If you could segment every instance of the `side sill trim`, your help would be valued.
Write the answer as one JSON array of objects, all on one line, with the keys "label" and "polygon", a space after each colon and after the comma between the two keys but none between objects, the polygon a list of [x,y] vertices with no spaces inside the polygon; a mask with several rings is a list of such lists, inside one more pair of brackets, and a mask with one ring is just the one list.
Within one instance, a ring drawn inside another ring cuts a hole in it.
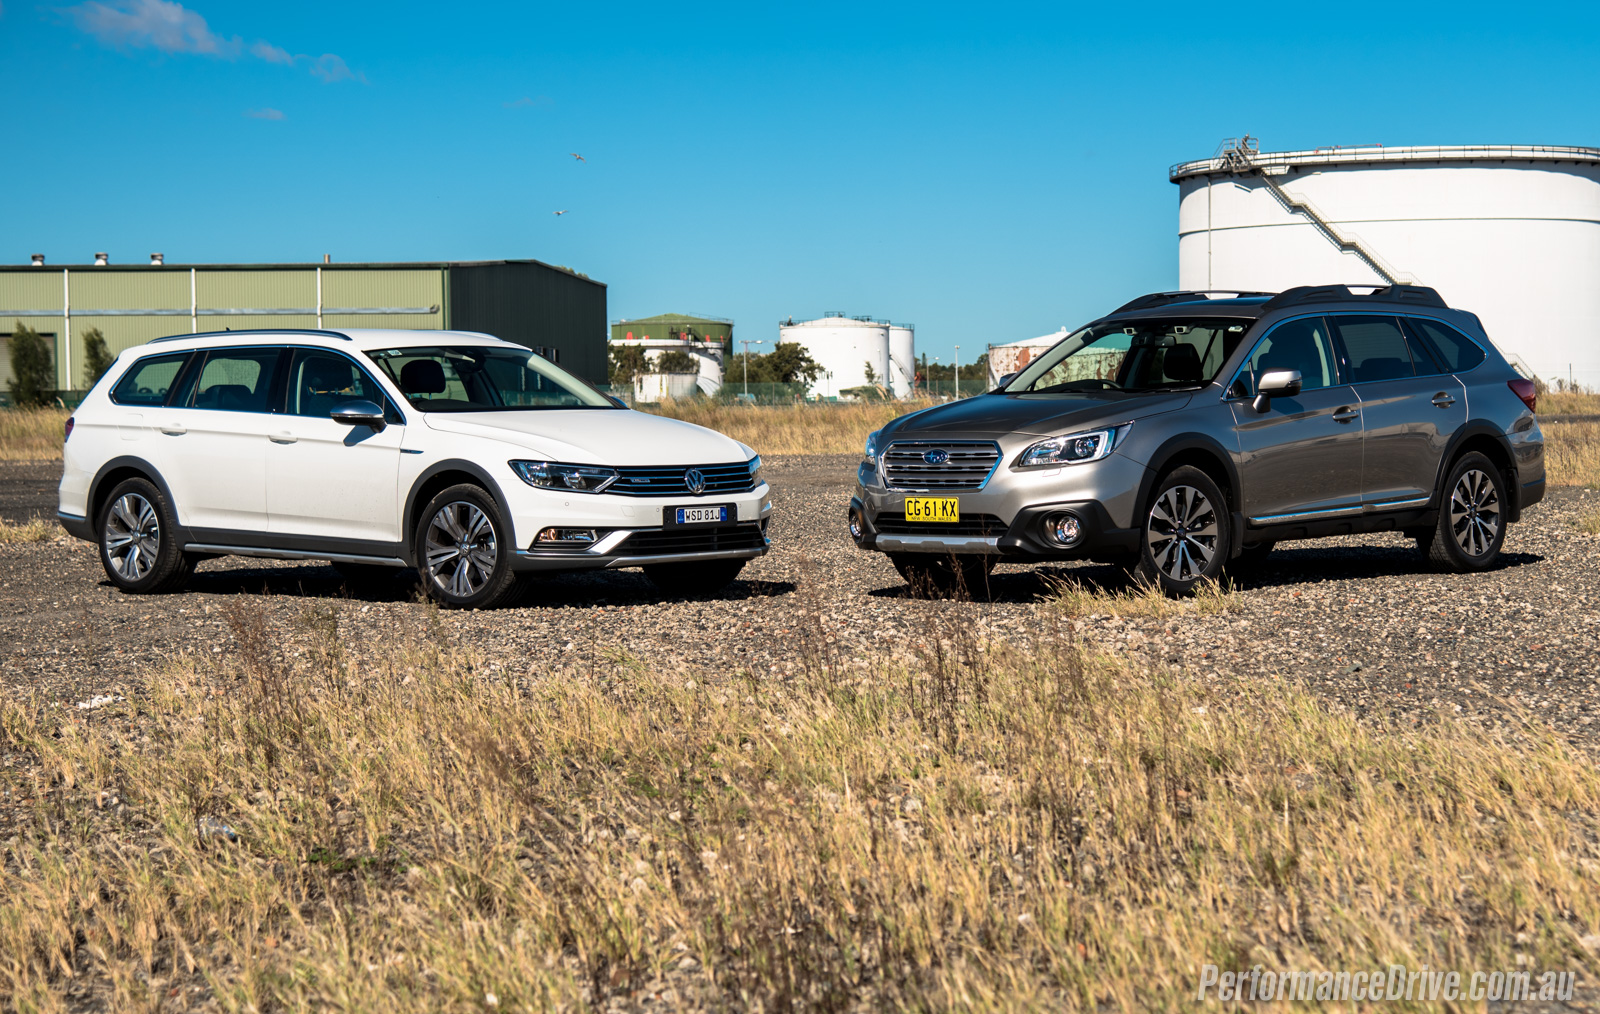
[{"label": "side sill trim", "polygon": [[1252,517],[1248,519],[1251,525],[1268,525],[1294,521],[1349,516],[1414,508],[1428,504],[1432,497],[1423,497],[1402,500],[1388,501],[1357,506],[1323,509],[1318,510]]},{"label": "side sill trim", "polygon": [[410,565],[400,558],[351,554],[344,554],[321,551],[305,551],[192,543],[183,546],[185,552],[208,553],[291,560],[327,560],[338,562],[370,564],[403,568]]}]

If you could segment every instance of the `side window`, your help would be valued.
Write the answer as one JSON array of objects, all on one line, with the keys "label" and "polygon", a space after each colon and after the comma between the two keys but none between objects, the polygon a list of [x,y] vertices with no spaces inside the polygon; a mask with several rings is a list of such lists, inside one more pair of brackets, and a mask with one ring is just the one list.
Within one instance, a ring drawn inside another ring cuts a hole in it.
[{"label": "side window", "polygon": [[1339,380],[1337,363],[1325,320],[1319,316],[1289,321],[1281,324],[1258,342],[1241,372],[1241,379],[1249,389],[1238,393],[1244,395],[1253,393],[1256,379],[1264,372],[1285,369],[1298,370],[1301,374],[1303,392],[1337,386]]},{"label": "side window", "polygon": [[[1408,344],[1396,318],[1385,316],[1352,316],[1335,317],[1335,324],[1347,355],[1352,383],[1356,384],[1414,377],[1417,373]],[[1430,363],[1425,372],[1434,372]]]},{"label": "side window", "polygon": [[287,387],[287,413],[293,415],[327,417],[333,408],[352,400],[367,400],[383,406],[390,422],[398,424],[402,421],[374,379],[343,356],[318,350],[301,349],[295,352]]},{"label": "side window", "polygon": [[110,395],[112,401],[120,405],[159,406],[164,405],[168,394],[192,353],[184,352],[140,359],[132,365],[114,387]]},{"label": "side window", "polygon": [[1486,354],[1480,346],[1455,329],[1439,323],[1419,318],[1408,318],[1406,322],[1407,330],[1415,333],[1429,347],[1448,372],[1460,373],[1469,371],[1484,362]]},{"label": "side window", "polygon": [[422,409],[446,410],[471,408],[476,404],[495,404],[498,399],[493,393],[485,390],[475,377],[463,376],[450,355],[438,354],[398,357],[384,357],[382,364],[413,406]]},{"label": "side window", "polygon": [[278,361],[283,350],[269,347],[207,351],[188,402],[193,408],[245,412],[269,412],[269,397]]}]

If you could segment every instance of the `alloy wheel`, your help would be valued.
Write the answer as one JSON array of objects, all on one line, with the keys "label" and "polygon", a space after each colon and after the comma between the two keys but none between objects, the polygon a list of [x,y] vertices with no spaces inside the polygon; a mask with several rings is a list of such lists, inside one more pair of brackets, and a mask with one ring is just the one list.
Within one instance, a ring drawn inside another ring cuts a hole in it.
[{"label": "alloy wheel", "polygon": [[484,588],[493,577],[496,565],[498,544],[493,524],[486,513],[476,505],[465,501],[454,501],[443,506],[431,519],[425,538],[424,558],[429,577],[446,593],[460,599],[469,598]]},{"label": "alloy wheel", "polygon": [[1173,581],[1186,582],[1198,579],[1206,570],[1216,555],[1220,531],[1216,510],[1203,492],[1193,486],[1177,485],[1164,491],[1151,508],[1146,528],[1147,544],[1156,568]]},{"label": "alloy wheel", "polygon": [[160,517],[151,502],[137,493],[126,493],[115,501],[107,515],[102,540],[107,558],[120,576],[131,583],[143,579],[156,564],[160,543]]},{"label": "alloy wheel", "polygon": [[1460,476],[1452,492],[1449,510],[1450,526],[1459,547],[1468,557],[1478,557],[1488,553],[1493,546],[1500,530],[1501,521],[1500,500],[1492,478],[1480,469],[1469,469]]}]

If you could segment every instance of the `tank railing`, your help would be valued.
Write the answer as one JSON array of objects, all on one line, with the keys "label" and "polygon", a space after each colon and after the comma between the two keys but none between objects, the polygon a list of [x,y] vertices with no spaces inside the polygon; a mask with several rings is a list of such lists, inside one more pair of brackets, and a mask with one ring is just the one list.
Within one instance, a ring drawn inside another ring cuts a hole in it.
[{"label": "tank railing", "polygon": [[[1431,159],[1465,160],[1487,158],[1566,160],[1600,162],[1600,148],[1551,145],[1456,145],[1452,146],[1413,146],[1394,148],[1375,146],[1360,146],[1266,153],[1252,152],[1251,164],[1256,167],[1300,164],[1325,164],[1347,162],[1424,161]],[[1225,172],[1236,166],[1234,155],[1236,148],[1231,148],[1210,158],[1177,163],[1169,167],[1169,179],[1206,172]]]}]

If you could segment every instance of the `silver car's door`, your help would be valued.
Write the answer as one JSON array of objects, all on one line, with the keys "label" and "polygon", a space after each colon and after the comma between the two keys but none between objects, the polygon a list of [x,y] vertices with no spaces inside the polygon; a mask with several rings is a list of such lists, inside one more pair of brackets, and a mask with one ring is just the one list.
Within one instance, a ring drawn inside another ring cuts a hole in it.
[{"label": "silver car's door", "polygon": [[[1259,340],[1230,387],[1229,407],[1238,444],[1243,511],[1249,524],[1266,525],[1360,511],[1362,451],[1362,418],[1356,393],[1343,380],[1325,319],[1315,316],[1285,321]],[[1302,375],[1302,392],[1291,397],[1274,396],[1262,412],[1253,407],[1254,380],[1267,370],[1294,369]]]},{"label": "silver car's door", "polygon": [[1362,498],[1369,510],[1420,508],[1431,498],[1443,455],[1452,435],[1467,421],[1466,394],[1460,381],[1444,372],[1416,336],[1407,336],[1396,316],[1368,315],[1334,315],[1332,321],[1364,419]]}]

